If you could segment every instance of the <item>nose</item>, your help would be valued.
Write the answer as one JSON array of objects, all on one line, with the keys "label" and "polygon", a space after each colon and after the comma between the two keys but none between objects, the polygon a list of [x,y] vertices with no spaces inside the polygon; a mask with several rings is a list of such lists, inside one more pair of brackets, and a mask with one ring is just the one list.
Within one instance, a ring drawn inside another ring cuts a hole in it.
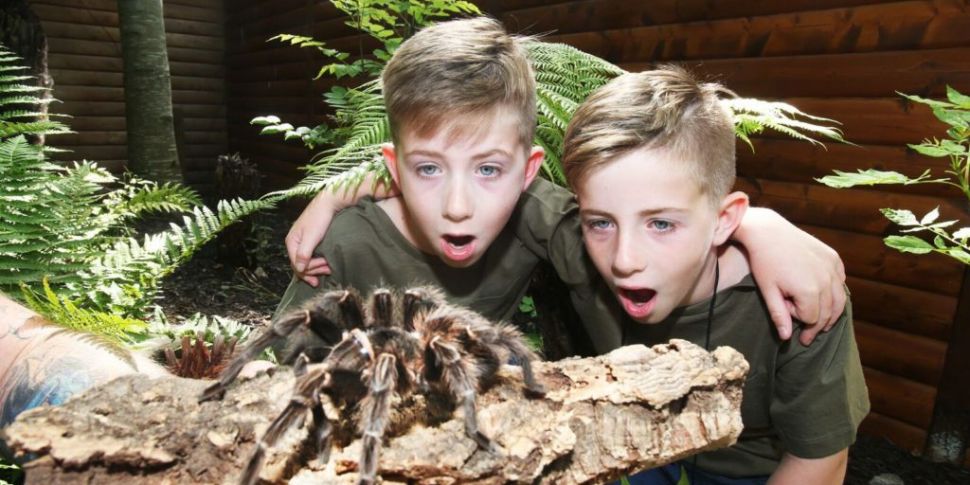
[{"label": "nose", "polygon": [[628,231],[618,231],[612,266],[612,270],[615,276],[623,277],[632,275],[643,270],[645,266],[645,257],[643,245],[639,244],[633,234]]},{"label": "nose", "polygon": [[460,181],[456,181],[451,184],[444,207],[444,217],[448,220],[454,222],[460,222],[465,220],[471,218],[474,208],[474,200],[470,190]]}]

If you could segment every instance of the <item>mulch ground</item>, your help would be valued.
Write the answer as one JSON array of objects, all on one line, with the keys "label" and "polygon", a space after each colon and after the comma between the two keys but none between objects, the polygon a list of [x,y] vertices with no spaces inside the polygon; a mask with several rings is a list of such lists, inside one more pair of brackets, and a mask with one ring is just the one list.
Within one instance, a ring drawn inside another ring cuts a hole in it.
[{"label": "mulch ground", "polygon": [[[258,248],[258,258],[245,267],[219,261],[215,247],[207,247],[166,279],[160,303],[170,319],[179,316],[187,317],[195,313],[224,316],[252,325],[261,326],[267,324],[271,315],[290,280],[290,271],[283,243],[290,219],[286,217],[262,217],[259,223],[261,235],[251,245]],[[879,438],[860,436],[856,444],[851,447],[849,465],[845,484],[866,485],[872,483],[895,484],[970,484],[970,471],[956,466],[931,463]],[[874,481],[874,477],[886,474],[896,475]]]}]

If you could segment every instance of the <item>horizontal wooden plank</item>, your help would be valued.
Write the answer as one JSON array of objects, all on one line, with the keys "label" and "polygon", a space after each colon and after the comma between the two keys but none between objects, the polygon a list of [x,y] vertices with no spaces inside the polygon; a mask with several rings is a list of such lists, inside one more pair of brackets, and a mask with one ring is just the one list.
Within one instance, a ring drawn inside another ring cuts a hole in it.
[{"label": "horizontal wooden plank", "polygon": [[173,47],[193,48],[200,49],[212,50],[221,52],[225,51],[225,42],[223,38],[219,38],[207,36],[166,32],[166,42],[168,46]]},{"label": "horizontal wooden plank", "polygon": [[71,115],[75,117],[90,116],[125,116],[124,106],[124,102],[106,102],[88,103],[73,101],[66,103],[60,104],[53,108],[52,111]]},{"label": "horizontal wooden plank", "polygon": [[120,42],[120,31],[116,25],[112,26],[92,24],[78,23],[67,21],[60,21],[42,18],[41,22],[48,39],[57,38],[109,42]]},{"label": "horizontal wooden plank", "polygon": [[220,65],[175,61],[170,60],[170,69],[172,76],[185,76],[211,78],[223,78],[225,75],[225,67]]},{"label": "horizontal wooden plank", "polygon": [[[792,139],[772,139],[763,138],[754,140],[754,150],[739,142],[737,153],[737,169],[739,176],[809,184],[816,184],[815,179],[833,174],[835,170],[854,172],[859,169],[871,168],[898,172],[916,178],[928,169],[934,174],[942,176],[949,167],[949,162],[941,158],[925,157],[903,146],[867,145],[851,145],[835,143],[828,143],[823,147]],[[913,185],[881,185],[866,187],[866,190],[924,195],[948,198],[959,198],[963,194],[957,188],[941,184],[917,184]]]},{"label": "horizontal wooden plank", "polygon": [[84,116],[82,117],[71,118],[65,121],[72,129],[79,132],[90,131],[124,131],[126,128],[124,116]]},{"label": "horizontal wooden plank", "polygon": [[865,366],[863,370],[868,388],[872,411],[891,417],[920,428],[927,429],[932,419],[933,405],[935,401],[936,392],[935,388],[907,379],[870,368]]},{"label": "horizontal wooden plank", "polygon": [[172,89],[177,90],[188,90],[207,91],[224,92],[226,85],[225,80],[221,77],[216,76],[210,77],[184,76],[179,74],[171,75],[171,81]]},{"label": "horizontal wooden plank", "polygon": [[127,145],[76,145],[71,147],[71,153],[55,154],[53,157],[58,160],[88,160],[100,162],[104,160],[127,160]]},{"label": "horizontal wooden plank", "polygon": [[856,337],[862,363],[867,367],[915,381],[935,388],[939,383],[945,359],[947,344],[938,340],[910,334],[887,328],[861,320],[856,320],[854,324]]},{"label": "horizontal wooden plank", "polygon": [[899,447],[916,454],[921,453],[926,441],[926,430],[875,412],[870,412],[861,425],[860,432],[867,435],[886,439]]},{"label": "horizontal wooden plank", "polygon": [[243,63],[227,60],[227,81],[231,83],[238,82],[248,82],[294,80],[303,80],[310,79],[316,75],[322,65],[303,62],[282,62],[276,65],[262,66],[247,66]]},{"label": "horizontal wooden plank", "polygon": [[800,227],[834,248],[842,257],[849,275],[856,277],[954,297],[958,295],[961,287],[964,265],[953,259],[939,254],[921,255],[905,254],[885,246],[882,237],[818,226],[801,225]]},{"label": "horizontal wooden plank", "polygon": [[209,91],[183,90],[172,90],[172,102],[179,105],[193,104],[200,105],[217,105],[224,112],[225,97],[223,93],[219,92]]},{"label": "horizontal wooden plank", "polygon": [[[797,107],[806,113],[830,118],[842,123],[841,127],[847,140],[859,144],[888,145],[904,145],[908,143],[918,143],[922,140],[933,136],[940,137],[945,131],[946,127],[934,117],[930,109],[923,105],[916,104],[897,96],[893,98],[838,98],[834,97],[816,98],[787,98],[782,100]],[[768,136],[779,138],[785,136],[768,132]]]},{"label": "horizontal wooden plank", "polygon": [[[741,96],[774,98],[785,97],[893,97],[899,92],[938,97],[945,96],[945,85],[962,86],[970,85],[970,47],[965,45],[957,48],[822,55],[742,58],[725,60],[711,59],[693,62],[679,62],[701,76],[721,82]],[[640,71],[654,64],[624,64],[624,68],[634,71]]]},{"label": "horizontal wooden plank", "polygon": [[70,133],[58,136],[56,140],[56,145],[67,147],[82,145],[86,146],[103,145],[125,145],[127,142],[126,131],[80,131],[76,133]]},{"label": "horizontal wooden plank", "polygon": [[[237,27],[228,38],[227,49],[232,54],[249,52],[276,45],[281,46],[288,46],[290,44],[268,39],[282,33],[304,35],[323,41],[330,47],[334,39],[359,35],[360,31],[347,25],[344,17],[320,20],[316,19],[310,19],[295,12],[295,16],[301,18],[290,22],[280,22],[278,27],[264,27],[254,24],[249,24]],[[306,49],[321,59],[325,59],[313,49]]]},{"label": "horizontal wooden plank", "polygon": [[754,205],[761,205],[775,209],[794,222],[882,236],[893,233],[898,229],[879,212],[880,208],[888,207],[909,209],[922,215],[938,207],[945,218],[960,219],[965,213],[960,200],[901,193],[891,193],[855,188],[850,190],[830,188],[817,183],[802,184],[776,181],[765,179],[740,178],[737,187],[747,193]]},{"label": "horizontal wooden plank", "polygon": [[212,37],[221,41],[225,38],[226,30],[224,25],[219,23],[172,18],[166,16],[164,20],[165,31],[169,33],[187,34]]},{"label": "horizontal wooden plank", "polygon": [[[259,1],[244,3],[234,3],[234,8],[228,12],[228,24],[233,25],[251,25],[264,19],[271,19],[277,17],[284,17],[293,11],[300,11],[306,14],[305,18],[328,19],[343,16],[330,2],[307,2],[303,0],[276,0],[272,2]],[[308,5],[312,7],[311,11],[306,10]]]},{"label": "horizontal wooden plank", "polygon": [[120,56],[115,58],[95,56],[90,56],[67,54],[61,54],[49,57],[48,64],[50,69],[62,69],[114,73],[119,73],[123,72],[123,63]]},{"label": "horizontal wooden plank", "polygon": [[116,10],[108,11],[96,9],[90,9],[80,6],[75,2],[74,6],[41,4],[32,2],[31,8],[38,17],[43,21],[52,21],[99,26],[114,27],[118,27],[118,15]]},{"label": "horizontal wooden plank", "polygon": [[628,62],[654,62],[662,60],[713,59],[802,55],[953,47],[970,44],[970,31],[964,27],[970,23],[970,13],[962,0],[933,0],[870,5],[844,9],[834,9],[673,25],[651,26],[549,36],[547,40],[566,43],[615,63]]},{"label": "horizontal wooden plank", "polygon": [[122,55],[120,42],[110,41],[89,40],[54,38],[48,38],[49,55],[54,56],[62,54],[73,54],[112,57],[119,57]]},{"label": "horizontal wooden plank", "polygon": [[[84,0],[82,5],[85,9],[94,10],[99,10],[113,12],[117,12],[117,0]],[[38,5],[68,7],[77,7],[79,2],[76,0],[29,0],[29,3],[32,7]]]},{"label": "horizontal wooden plank", "polygon": [[956,308],[957,302],[953,297],[901,287],[884,283],[849,276],[846,281],[850,290],[855,318],[888,328],[911,334],[944,341],[948,338]]},{"label": "horizontal wooden plank", "polygon": [[183,62],[191,62],[212,64],[223,65],[225,61],[225,55],[224,51],[176,47],[169,46],[167,50],[170,61]]},{"label": "horizontal wooden plank", "polygon": [[182,135],[185,142],[189,144],[202,144],[226,146],[228,141],[227,134],[223,132],[213,131],[196,131],[186,129],[184,134]]},{"label": "horizontal wooden plank", "polygon": [[113,87],[123,87],[123,74],[120,72],[100,72],[88,70],[53,68],[48,71],[54,81],[54,86],[55,90],[62,86],[90,86]]},{"label": "horizontal wooden plank", "polygon": [[184,117],[181,122],[184,129],[188,131],[206,131],[227,132],[226,129],[227,126],[225,117],[215,117],[211,118],[199,117]]},{"label": "horizontal wooden plank", "polygon": [[547,0],[502,0],[497,3],[497,11],[489,13],[498,14],[511,31],[537,33],[549,32],[568,33],[583,31],[593,31],[649,25],[675,24],[733,18],[738,18],[838,8],[878,3],[886,0],[790,0],[783,2],[767,0],[722,0],[714,2],[706,0],[653,0],[649,2],[631,2],[627,0],[591,0],[551,2]]},{"label": "horizontal wooden plank", "polygon": [[59,85],[55,84],[53,93],[55,97],[67,103],[74,102],[87,102],[87,103],[108,101],[115,102],[124,102],[124,89],[120,87],[82,86]]},{"label": "horizontal wooden plank", "polygon": [[163,5],[164,16],[168,19],[178,19],[199,21],[224,24],[225,20],[223,1],[219,0],[214,1],[210,0],[201,4],[195,0],[190,0],[187,2],[180,2],[176,3],[171,0],[166,0]]},{"label": "horizontal wooden plank", "polygon": [[210,157],[215,157],[228,151],[227,145],[220,143],[194,143],[185,145],[182,156],[195,158]]}]

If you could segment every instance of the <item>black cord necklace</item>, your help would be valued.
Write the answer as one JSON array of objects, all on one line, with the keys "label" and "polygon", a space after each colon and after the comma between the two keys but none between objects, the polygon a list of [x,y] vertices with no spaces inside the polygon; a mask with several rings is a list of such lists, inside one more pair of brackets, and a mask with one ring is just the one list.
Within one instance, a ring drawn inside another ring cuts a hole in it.
[{"label": "black cord necklace", "polygon": [[715,265],[715,273],[714,286],[708,310],[708,315],[706,325],[705,350],[710,351],[710,342],[712,321],[716,302],[716,295],[718,291],[719,277],[719,260],[716,258]]},{"label": "black cord necklace", "polygon": [[[704,347],[706,351],[710,351],[711,330],[714,311],[716,303],[716,296],[718,291],[719,279],[719,259],[715,259],[715,272],[714,285],[708,309],[708,314],[706,324],[705,344]],[[698,456],[696,453],[692,458],[691,466],[687,473],[689,483],[695,483],[694,476],[697,470],[697,460]]]}]

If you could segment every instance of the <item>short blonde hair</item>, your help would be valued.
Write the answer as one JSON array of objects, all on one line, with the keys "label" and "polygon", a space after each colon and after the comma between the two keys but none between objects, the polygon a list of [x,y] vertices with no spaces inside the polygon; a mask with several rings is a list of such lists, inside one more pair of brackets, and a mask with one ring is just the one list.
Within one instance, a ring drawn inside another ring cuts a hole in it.
[{"label": "short blonde hair", "polygon": [[[423,29],[402,44],[394,54],[382,74],[384,98],[393,140],[398,143],[403,130],[425,136],[450,124],[451,117],[466,116],[480,118],[482,124],[487,123],[500,107],[520,117],[519,137],[526,150],[531,147],[536,123],[536,100],[534,76],[523,44],[529,39],[509,35],[498,21],[484,17],[443,22]],[[465,125],[447,127],[464,131]],[[486,125],[466,128],[487,129]]]},{"label": "short blonde hair", "polygon": [[673,66],[661,66],[655,70],[623,74],[593,93],[577,110],[568,126],[564,141],[563,165],[566,177],[573,190],[577,191],[591,173],[630,151],[641,148],[658,148],[670,150],[677,160],[671,163],[690,163],[689,172],[701,190],[716,204],[731,190],[736,177],[735,158],[735,137],[732,113],[719,99],[720,94],[734,95],[723,86],[713,83],[700,83],[686,70]]}]

